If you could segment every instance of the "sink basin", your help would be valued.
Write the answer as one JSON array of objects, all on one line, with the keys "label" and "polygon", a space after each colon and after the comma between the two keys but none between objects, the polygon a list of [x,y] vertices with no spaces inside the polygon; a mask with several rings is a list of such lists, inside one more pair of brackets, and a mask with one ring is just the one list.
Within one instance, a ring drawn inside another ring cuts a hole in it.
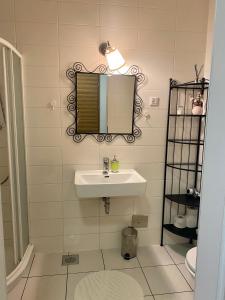
[{"label": "sink basin", "polygon": [[136,171],[133,169],[128,169],[124,170],[121,170],[117,173],[109,172],[107,176],[103,174],[102,170],[79,171],[75,171],[75,184],[76,190],[78,197],[83,198],[87,198],[124,196],[136,196],[141,195],[145,193],[146,185],[147,181]]}]

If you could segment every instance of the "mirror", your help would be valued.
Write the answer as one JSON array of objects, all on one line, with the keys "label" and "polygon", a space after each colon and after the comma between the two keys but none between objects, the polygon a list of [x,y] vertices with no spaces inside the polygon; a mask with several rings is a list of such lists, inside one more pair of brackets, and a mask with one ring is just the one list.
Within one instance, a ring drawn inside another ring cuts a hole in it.
[{"label": "mirror", "polygon": [[77,105],[76,110],[76,129],[78,134],[85,134],[89,133],[94,134],[131,134],[133,127],[133,111],[134,101],[135,81],[136,77],[133,75],[112,75],[92,73],[77,73],[76,84],[76,101]]},{"label": "mirror", "polygon": [[105,141],[110,142],[118,136],[122,136],[128,143],[134,142],[136,138],[141,136],[141,130],[135,123],[135,121],[142,111],[142,100],[138,94],[138,90],[145,78],[137,66],[131,66],[125,74],[114,74],[110,73],[105,65],[100,65],[92,72],[88,71],[82,63],[78,62],[73,65],[73,67],[67,70],[67,77],[73,82],[73,91],[67,96],[68,104],[67,109],[74,117],[74,121],[67,129],[67,134],[73,137],[74,142],[80,142],[88,136],[94,137],[97,141],[101,142]]}]

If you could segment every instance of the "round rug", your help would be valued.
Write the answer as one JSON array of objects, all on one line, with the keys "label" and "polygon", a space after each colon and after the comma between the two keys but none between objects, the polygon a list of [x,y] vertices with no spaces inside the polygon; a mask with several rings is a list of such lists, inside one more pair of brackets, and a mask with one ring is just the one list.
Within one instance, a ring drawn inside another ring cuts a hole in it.
[{"label": "round rug", "polygon": [[87,276],[80,280],[75,289],[74,300],[143,300],[144,298],[143,292],[141,287],[135,279],[128,275],[122,272],[116,271],[99,271],[101,272],[96,272],[88,274]]}]

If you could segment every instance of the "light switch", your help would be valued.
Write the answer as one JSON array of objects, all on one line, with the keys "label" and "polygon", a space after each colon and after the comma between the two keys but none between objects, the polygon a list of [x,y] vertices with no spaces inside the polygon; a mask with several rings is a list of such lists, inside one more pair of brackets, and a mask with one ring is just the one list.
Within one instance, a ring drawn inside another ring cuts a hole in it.
[{"label": "light switch", "polygon": [[160,98],[158,97],[150,97],[149,105],[153,107],[158,107],[160,102]]}]

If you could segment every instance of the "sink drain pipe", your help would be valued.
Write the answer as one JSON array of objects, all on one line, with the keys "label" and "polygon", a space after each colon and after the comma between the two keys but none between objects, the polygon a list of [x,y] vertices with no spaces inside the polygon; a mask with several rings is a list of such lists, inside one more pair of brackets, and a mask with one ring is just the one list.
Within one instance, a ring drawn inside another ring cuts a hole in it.
[{"label": "sink drain pipe", "polygon": [[110,197],[103,197],[102,199],[104,203],[105,213],[108,214],[109,214],[110,210]]}]

